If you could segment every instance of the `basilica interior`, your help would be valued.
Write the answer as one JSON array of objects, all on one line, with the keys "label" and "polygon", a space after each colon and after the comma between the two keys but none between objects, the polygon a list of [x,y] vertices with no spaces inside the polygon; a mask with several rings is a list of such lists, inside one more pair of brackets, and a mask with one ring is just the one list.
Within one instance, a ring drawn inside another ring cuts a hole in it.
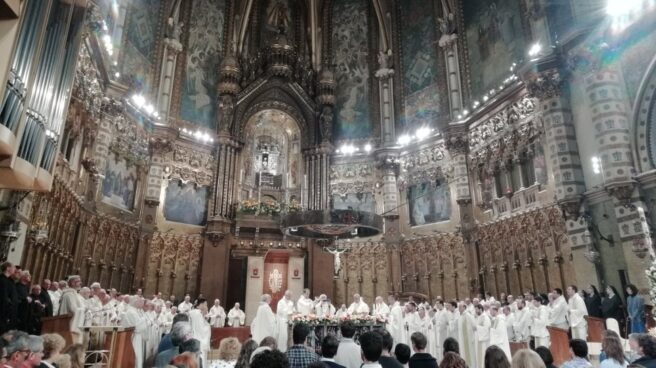
[{"label": "basilica interior", "polygon": [[520,294],[527,290],[545,291],[573,284],[624,287],[633,283],[647,296],[650,286],[645,273],[653,260],[656,190],[656,3],[651,0],[82,0],[0,0],[0,202],[0,257],[31,271],[33,280],[61,279],[70,274],[125,292],[218,298],[227,306],[240,302],[251,320],[263,292],[279,299],[287,288],[298,295],[307,287],[313,295],[326,294],[336,306],[348,303],[355,292],[371,303],[376,295],[464,298],[481,293]]}]

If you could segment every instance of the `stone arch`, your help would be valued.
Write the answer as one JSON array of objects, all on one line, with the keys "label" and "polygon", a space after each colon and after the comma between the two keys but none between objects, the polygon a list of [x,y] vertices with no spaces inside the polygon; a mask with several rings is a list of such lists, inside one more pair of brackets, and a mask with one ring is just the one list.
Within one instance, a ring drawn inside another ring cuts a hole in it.
[{"label": "stone arch", "polygon": [[640,85],[634,106],[632,119],[633,121],[632,128],[633,150],[634,158],[638,172],[645,172],[656,168],[656,57],[651,62],[649,67]]}]

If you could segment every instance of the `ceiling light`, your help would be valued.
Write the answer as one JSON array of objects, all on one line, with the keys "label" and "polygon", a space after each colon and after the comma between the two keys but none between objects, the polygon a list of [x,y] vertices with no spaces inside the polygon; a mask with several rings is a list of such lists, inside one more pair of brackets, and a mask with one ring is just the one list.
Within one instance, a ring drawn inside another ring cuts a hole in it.
[{"label": "ceiling light", "polygon": [[398,143],[403,146],[407,144],[411,141],[411,137],[409,135],[405,134],[403,135],[401,135],[398,139]]},{"label": "ceiling light", "polygon": [[371,151],[372,149],[371,143],[370,145],[369,143],[365,145],[364,148],[364,149],[367,153]]},{"label": "ceiling light", "polygon": [[531,57],[535,57],[539,55],[542,50],[542,47],[540,43],[538,42],[539,43],[535,43],[530,47],[528,51],[528,55]]}]

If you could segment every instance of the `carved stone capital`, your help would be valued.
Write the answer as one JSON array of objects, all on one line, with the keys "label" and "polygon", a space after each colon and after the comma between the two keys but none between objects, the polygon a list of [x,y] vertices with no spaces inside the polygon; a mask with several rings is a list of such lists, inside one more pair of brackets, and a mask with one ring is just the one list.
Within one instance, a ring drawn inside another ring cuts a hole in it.
[{"label": "carved stone capital", "polygon": [[564,79],[560,71],[556,69],[550,69],[541,72],[528,75],[525,80],[526,87],[530,95],[541,100],[545,100],[551,98],[560,96],[564,85]]},{"label": "carved stone capital", "polygon": [[217,246],[219,242],[223,240],[225,237],[225,233],[218,231],[211,231],[213,232],[209,232],[206,234],[208,238],[214,244],[212,245]]},{"label": "carved stone capital", "polygon": [[566,218],[574,220],[578,219],[580,215],[581,205],[581,201],[580,197],[575,199],[563,200],[558,202],[558,205]]},{"label": "carved stone capital", "polygon": [[163,137],[151,137],[149,141],[149,149],[152,154],[163,154],[172,151],[173,145],[172,141],[167,138]]},{"label": "carved stone capital", "polygon": [[386,68],[384,69],[378,69],[375,73],[375,77],[382,80],[389,79],[393,77],[394,73],[394,69]]},{"label": "carved stone capital", "polygon": [[445,145],[447,149],[452,155],[461,154],[467,154],[469,147],[469,143],[468,138],[465,134],[449,135],[445,140]]},{"label": "carved stone capital", "polygon": [[472,201],[472,199],[470,198],[460,198],[456,200],[456,201],[459,206],[466,206],[471,205]]},{"label": "carved stone capital", "polygon": [[606,185],[605,188],[608,193],[612,196],[616,198],[620,203],[627,204],[631,202],[631,199],[637,183],[632,180],[628,180],[630,181],[626,181],[611,183]]},{"label": "carved stone capital", "polygon": [[159,206],[159,200],[153,199],[146,199],[145,201],[144,199],[144,203],[147,207],[151,208],[154,208],[158,206]]}]

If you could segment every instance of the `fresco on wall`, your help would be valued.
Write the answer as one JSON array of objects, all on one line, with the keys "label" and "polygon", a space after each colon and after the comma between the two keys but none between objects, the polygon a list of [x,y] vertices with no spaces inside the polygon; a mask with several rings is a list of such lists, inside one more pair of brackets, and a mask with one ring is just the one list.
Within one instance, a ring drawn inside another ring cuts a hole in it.
[{"label": "fresco on wall", "polygon": [[469,69],[471,73],[471,84],[473,97],[478,98],[493,88],[497,88],[501,82],[508,76],[511,63],[522,60],[526,51],[526,44],[525,33],[522,28],[522,17],[519,0],[479,0],[462,2],[465,16],[465,28],[467,36],[467,48],[469,55]]},{"label": "fresco on wall", "polygon": [[180,112],[180,117],[185,120],[199,124],[208,128],[214,128],[216,113],[215,107],[217,98],[216,91],[222,46],[224,19],[225,0],[194,0],[192,6],[191,25],[189,29],[189,36],[188,45],[185,49],[186,53],[186,65],[182,88]]},{"label": "fresco on wall", "polygon": [[429,182],[413,185],[408,188],[408,197],[410,221],[411,226],[421,225],[449,220],[451,213],[451,204],[450,193],[447,182],[438,181],[435,183]]},{"label": "fresco on wall", "polygon": [[124,159],[111,153],[107,158],[107,163],[105,171],[105,176],[102,183],[101,198],[101,202],[108,204],[121,209],[131,211],[134,205],[135,191],[137,179],[137,167],[129,163]]},{"label": "fresco on wall", "polygon": [[628,96],[630,102],[634,103],[636,95],[639,91],[640,84],[645,75],[649,66],[656,56],[656,52],[653,46],[656,42],[656,31],[651,30],[651,32],[633,32],[630,42],[622,52],[621,61],[621,66]]},{"label": "fresco on wall", "polygon": [[134,0],[130,2],[126,17],[126,41],[121,51],[121,73],[132,89],[148,93],[154,89],[151,73],[153,65],[156,40],[158,36],[158,22],[159,8],[162,2],[158,0]]},{"label": "fresco on wall", "polygon": [[164,218],[168,221],[183,223],[193,225],[205,225],[207,209],[206,205],[207,201],[208,188],[205,186],[198,186],[194,183],[184,183],[180,180],[170,180],[165,193],[164,210]]},{"label": "fresco on wall", "polygon": [[401,119],[401,123],[404,128],[410,128],[424,126],[433,126],[437,119],[439,111],[439,104],[437,82],[437,63],[436,44],[437,40],[435,18],[433,14],[433,2],[429,0],[415,0],[403,5],[401,13],[403,27],[401,36],[403,52],[402,56],[405,116]]},{"label": "fresco on wall", "polygon": [[336,194],[332,196],[332,209],[342,210],[353,209],[351,210],[370,212],[375,214],[375,200],[373,194],[369,192],[367,193],[349,193],[344,196]]},{"label": "fresco on wall", "polygon": [[336,78],[338,87],[336,92],[335,131],[335,140],[369,137],[372,127],[369,108],[370,84],[370,74],[368,64],[368,35],[367,10],[368,2],[359,0],[338,0],[334,2],[333,13],[333,33],[332,38],[335,52],[334,59],[336,63]]}]

